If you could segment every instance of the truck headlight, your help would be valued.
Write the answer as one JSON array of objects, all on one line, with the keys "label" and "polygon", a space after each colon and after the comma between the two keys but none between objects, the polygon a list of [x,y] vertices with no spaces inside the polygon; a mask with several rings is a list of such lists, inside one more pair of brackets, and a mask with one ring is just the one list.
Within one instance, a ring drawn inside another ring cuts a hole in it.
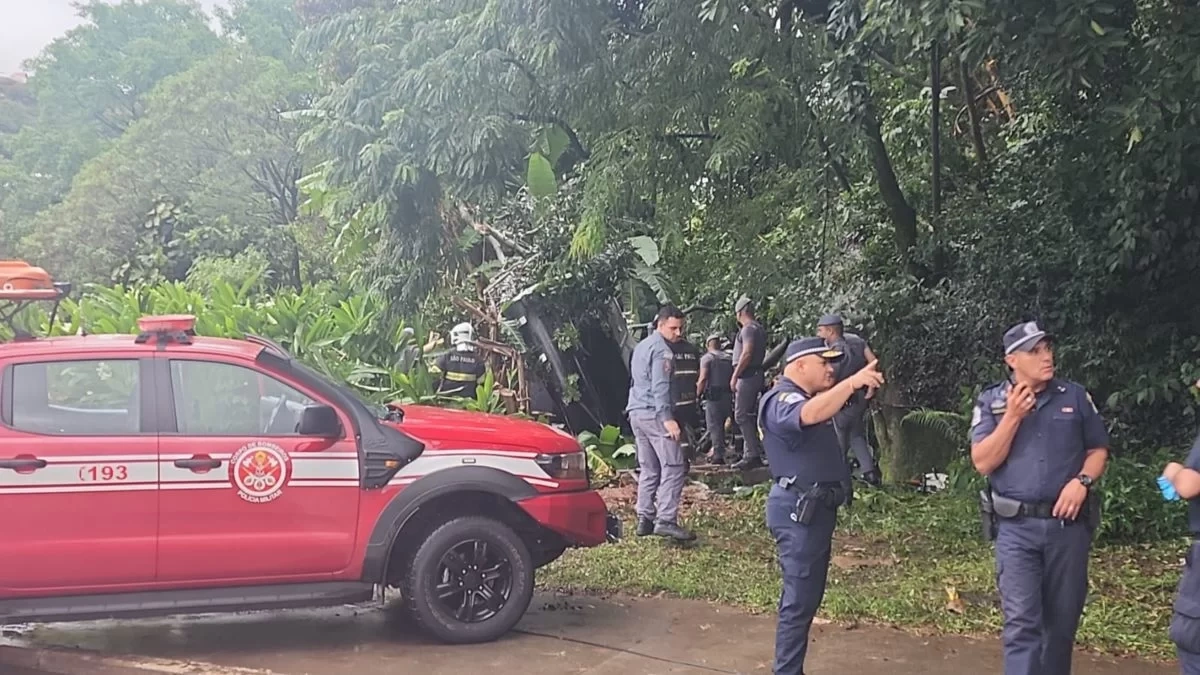
[{"label": "truck headlight", "polygon": [[558,454],[539,454],[535,460],[544,471],[553,478],[560,480],[587,480],[587,458],[584,450],[570,453]]}]

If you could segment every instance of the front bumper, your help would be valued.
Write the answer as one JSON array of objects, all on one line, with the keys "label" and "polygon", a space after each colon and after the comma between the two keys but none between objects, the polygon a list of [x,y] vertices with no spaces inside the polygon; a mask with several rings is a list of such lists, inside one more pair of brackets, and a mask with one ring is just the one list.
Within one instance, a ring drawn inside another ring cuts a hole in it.
[{"label": "front bumper", "polygon": [[621,538],[621,522],[609,512],[602,498],[595,490],[577,492],[540,494],[517,502],[520,507],[542,526],[558,534],[571,546],[591,547]]}]

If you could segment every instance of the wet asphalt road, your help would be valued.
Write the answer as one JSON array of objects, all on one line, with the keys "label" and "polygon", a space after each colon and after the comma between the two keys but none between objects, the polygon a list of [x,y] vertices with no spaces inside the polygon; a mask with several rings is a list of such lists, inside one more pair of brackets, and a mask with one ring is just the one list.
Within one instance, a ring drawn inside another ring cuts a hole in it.
[{"label": "wet asphalt road", "polygon": [[[397,673],[452,675],[490,671],[543,675],[577,673],[592,675],[646,675],[724,673],[769,673],[775,625],[772,616],[754,616],[730,608],[698,602],[667,599],[599,599],[539,594],[517,631],[492,644],[452,647],[432,642],[417,633],[398,612],[356,607],[266,614],[220,615],[127,622],[100,622],[38,626],[16,642],[34,651],[10,650],[7,658],[51,648],[50,655],[105,654],[122,658],[112,675],[144,675],[149,671],[126,668],[141,663],[160,672],[219,675],[379,675]],[[976,640],[958,637],[923,638],[887,628],[815,625],[807,671],[814,673],[854,673],[862,675],[952,675],[1002,672],[998,639]],[[1165,675],[1178,672],[1175,665],[1113,660],[1079,653],[1074,661],[1076,675]],[[100,661],[75,666],[56,665],[58,675],[100,675]],[[29,675],[29,671],[5,670],[5,652],[0,648],[0,674]]]}]

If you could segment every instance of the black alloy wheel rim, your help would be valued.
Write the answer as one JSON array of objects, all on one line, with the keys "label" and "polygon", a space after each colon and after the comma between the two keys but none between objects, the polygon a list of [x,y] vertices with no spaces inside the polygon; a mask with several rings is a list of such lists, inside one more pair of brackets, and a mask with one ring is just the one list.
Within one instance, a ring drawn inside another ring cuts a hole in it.
[{"label": "black alloy wheel rim", "polygon": [[492,618],[502,610],[509,600],[513,585],[512,564],[505,552],[499,547],[481,539],[468,539],[453,546],[443,555],[438,564],[436,593],[437,601],[448,614],[463,623],[480,623]]}]

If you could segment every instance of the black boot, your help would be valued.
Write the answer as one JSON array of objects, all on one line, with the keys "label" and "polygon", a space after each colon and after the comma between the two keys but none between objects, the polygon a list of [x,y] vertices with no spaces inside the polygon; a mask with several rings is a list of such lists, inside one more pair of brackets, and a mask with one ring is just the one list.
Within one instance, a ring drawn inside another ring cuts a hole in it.
[{"label": "black boot", "polygon": [[653,520],[649,519],[639,519],[636,531],[636,536],[647,536],[655,533],[655,524]]},{"label": "black boot", "polygon": [[748,470],[757,468],[763,466],[763,462],[760,458],[747,456],[732,465],[732,468],[736,470]]},{"label": "black boot", "polygon": [[653,534],[659,536],[670,537],[678,541],[691,541],[696,538],[695,534],[683,528],[676,523],[658,522],[654,527]]}]

